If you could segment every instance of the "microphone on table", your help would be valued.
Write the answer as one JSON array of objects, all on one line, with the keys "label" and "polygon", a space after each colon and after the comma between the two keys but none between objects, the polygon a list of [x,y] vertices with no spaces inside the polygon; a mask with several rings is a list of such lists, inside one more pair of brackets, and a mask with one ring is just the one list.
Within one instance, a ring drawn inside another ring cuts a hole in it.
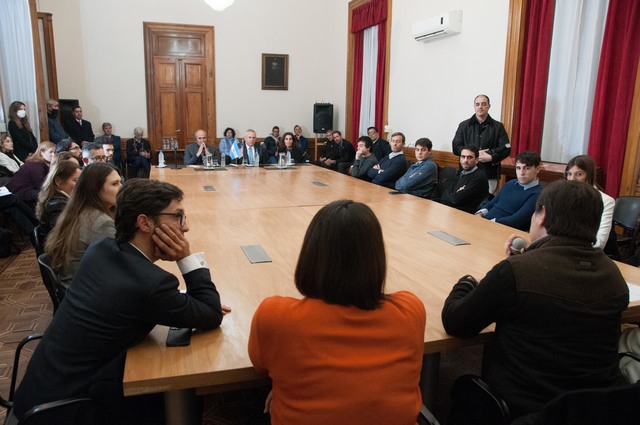
[{"label": "microphone on table", "polygon": [[518,237],[512,240],[510,248],[512,254],[520,254],[522,249],[526,247],[526,243],[524,239]]}]

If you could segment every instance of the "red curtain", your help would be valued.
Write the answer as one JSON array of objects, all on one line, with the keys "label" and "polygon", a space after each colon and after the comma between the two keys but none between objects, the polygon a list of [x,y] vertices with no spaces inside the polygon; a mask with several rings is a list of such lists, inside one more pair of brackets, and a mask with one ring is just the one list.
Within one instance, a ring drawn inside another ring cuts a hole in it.
[{"label": "red curtain", "polygon": [[640,2],[633,0],[610,0],[607,16],[595,93],[588,152],[601,167],[603,171],[605,193],[614,197],[618,197],[630,118],[636,75],[640,53]]},{"label": "red curtain", "polygon": [[350,136],[352,142],[356,147],[360,122],[361,100],[362,87],[364,30],[378,24],[378,51],[376,81],[376,108],[374,125],[378,128],[382,129],[384,89],[386,50],[386,34],[387,0],[373,0],[352,10],[352,24],[351,31],[354,35],[354,76],[352,96],[352,128]]},{"label": "red curtain", "polygon": [[555,0],[530,0],[527,5],[524,42],[519,102],[515,111],[513,132],[511,136],[512,156],[524,151],[533,151],[540,152],[543,127],[549,65],[555,4]]}]

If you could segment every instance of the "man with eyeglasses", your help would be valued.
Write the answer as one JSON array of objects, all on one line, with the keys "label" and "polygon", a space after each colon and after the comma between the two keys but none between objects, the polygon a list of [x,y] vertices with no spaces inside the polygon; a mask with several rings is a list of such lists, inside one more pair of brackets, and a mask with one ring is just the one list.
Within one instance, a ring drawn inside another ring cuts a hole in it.
[{"label": "man with eyeglasses", "polygon": [[[92,244],[86,251],[64,299],[32,357],[24,378],[14,397],[14,414],[20,419],[33,406],[51,401],[74,397],[92,397],[104,405],[110,423],[141,423],[141,417],[149,423],[165,423],[162,417],[153,422],[146,416],[163,411],[161,406],[149,405],[150,399],[122,396],[122,380],[126,351],[141,341],[157,324],[187,328],[211,329],[219,327],[224,315],[230,312],[229,308],[221,305],[219,293],[213,283],[203,252],[191,254],[189,242],[185,236],[189,229],[183,203],[184,193],[175,185],[148,179],[133,179],[126,182],[118,192],[115,216],[116,236]],[[180,292],[178,278],[154,264],[158,260],[175,261],[182,274],[187,292]]]},{"label": "man with eyeglasses", "polygon": [[98,162],[105,163],[107,158],[104,152],[102,144],[94,143],[87,143],[82,149],[82,159],[85,166],[94,163]]},{"label": "man with eyeglasses", "polygon": [[379,163],[382,159],[386,156],[390,154],[392,150],[389,142],[385,140],[380,138],[379,131],[376,127],[369,127],[367,130],[367,135],[372,139],[373,145],[372,152],[375,156]]}]

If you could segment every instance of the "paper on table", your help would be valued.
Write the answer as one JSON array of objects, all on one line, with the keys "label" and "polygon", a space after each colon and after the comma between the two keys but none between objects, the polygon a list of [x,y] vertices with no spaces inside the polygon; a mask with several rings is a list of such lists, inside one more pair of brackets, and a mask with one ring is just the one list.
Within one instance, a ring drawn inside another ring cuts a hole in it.
[{"label": "paper on table", "polygon": [[627,283],[629,290],[629,301],[632,302],[636,301],[640,301],[640,286],[627,282]]}]

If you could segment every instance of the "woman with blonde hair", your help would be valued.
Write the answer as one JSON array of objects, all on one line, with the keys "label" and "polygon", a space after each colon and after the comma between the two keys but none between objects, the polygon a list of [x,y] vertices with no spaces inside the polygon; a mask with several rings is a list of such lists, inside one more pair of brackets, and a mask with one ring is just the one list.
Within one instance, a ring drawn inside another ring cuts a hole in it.
[{"label": "woman with blonde hair", "polygon": [[613,198],[601,191],[596,181],[596,165],[594,160],[588,155],[579,155],[574,157],[567,163],[565,171],[565,176],[567,180],[573,180],[591,185],[599,191],[604,205],[604,209],[602,214],[596,242],[594,245],[595,248],[605,248],[611,231],[615,201]]},{"label": "woman with blonde hair", "polygon": [[55,155],[55,144],[46,141],[39,144],[35,152],[28,157],[24,164],[14,175],[6,185],[8,189],[26,203],[34,207],[37,200],[40,189],[49,171],[50,164]]},{"label": "woman with blonde hair", "polygon": [[59,217],[55,226],[49,234],[44,249],[49,259],[50,263],[62,286],[69,287],[76,270],[85,251],[92,242],[116,235],[113,220],[116,202],[116,195],[121,186],[121,176],[115,168],[107,164],[101,163],[94,163],[87,166],[80,175],[69,201]]},{"label": "woman with blonde hair", "polygon": [[56,224],[58,217],[66,206],[81,173],[81,169],[76,160],[62,160],[53,165],[43,184],[38,197],[38,202],[36,206],[36,215],[40,221],[39,230],[41,243],[44,243],[48,234]]},{"label": "woman with blonde hair", "polygon": [[9,117],[8,130],[14,142],[14,148],[16,156],[22,161],[25,161],[29,154],[35,152],[38,145],[36,137],[34,136],[28,119],[26,113],[26,106],[23,102],[15,101],[9,105]]}]

